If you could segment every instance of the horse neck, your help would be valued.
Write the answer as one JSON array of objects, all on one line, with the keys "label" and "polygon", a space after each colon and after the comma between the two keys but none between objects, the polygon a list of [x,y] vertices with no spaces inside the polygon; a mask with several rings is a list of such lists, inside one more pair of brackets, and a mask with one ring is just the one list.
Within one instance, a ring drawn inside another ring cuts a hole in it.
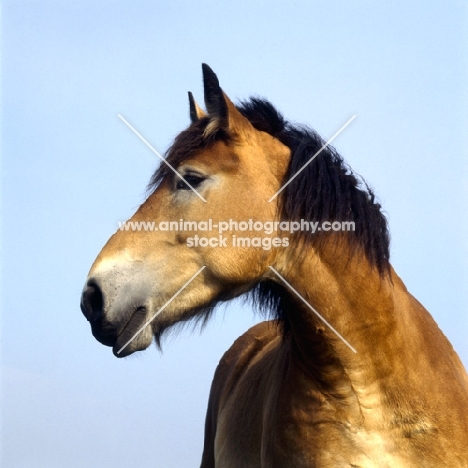
[{"label": "horse neck", "polygon": [[[285,278],[290,284],[326,321],[334,327],[357,352],[353,352],[307,305],[291,296],[290,306],[284,312],[290,332],[288,337],[293,363],[327,392],[342,398],[362,387],[367,389],[391,374],[395,361],[389,358],[404,349],[405,330],[408,326],[409,308],[409,296],[404,285],[391,269],[389,276],[383,276],[358,253],[345,261],[339,260],[348,256],[339,249],[328,248],[318,254],[314,252],[303,256],[300,262],[283,269]],[[401,359],[408,358],[402,354]]]},{"label": "horse neck", "polygon": [[[283,342],[284,384],[289,387],[288,399],[298,403],[298,409],[310,402],[310,408],[322,407],[321,417],[329,417],[328,409],[345,423],[351,422],[379,429],[398,426],[404,434],[417,434],[431,430],[435,427],[451,427],[455,417],[459,430],[468,430],[467,422],[461,423],[458,415],[466,413],[468,377],[457,355],[428,312],[406,289],[391,267],[388,276],[382,276],[358,253],[350,261],[340,262],[340,252],[324,251],[319,254],[312,252],[295,265],[283,263],[282,275],[298,293],[313,307],[357,350],[356,354],[306,306],[292,294],[284,300],[285,308],[282,312],[286,322],[286,334]],[[446,406],[449,397],[451,410],[446,413],[439,410]]]}]

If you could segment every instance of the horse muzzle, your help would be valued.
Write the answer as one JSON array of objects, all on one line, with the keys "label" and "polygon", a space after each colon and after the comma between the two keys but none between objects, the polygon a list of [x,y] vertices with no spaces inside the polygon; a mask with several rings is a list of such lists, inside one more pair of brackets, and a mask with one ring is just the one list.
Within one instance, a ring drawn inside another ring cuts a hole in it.
[{"label": "horse muzzle", "polygon": [[148,310],[143,297],[136,297],[129,294],[118,294],[112,300],[112,295],[116,294],[114,287],[106,287],[114,294],[105,294],[105,280],[103,288],[99,279],[91,277],[86,283],[82,293],[80,306],[83,314],[90,324],[93,336],[102,344],[113,348],[113,352],[116,357],[124,357],[136,351],[146,349],[152,341],[152,331],[150,326],[146,326],[148,317]]}]

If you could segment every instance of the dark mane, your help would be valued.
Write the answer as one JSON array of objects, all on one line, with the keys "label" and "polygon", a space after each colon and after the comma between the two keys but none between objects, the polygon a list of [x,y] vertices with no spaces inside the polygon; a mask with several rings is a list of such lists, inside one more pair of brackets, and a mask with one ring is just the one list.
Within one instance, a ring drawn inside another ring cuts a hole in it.
[{"label": "dark mane", "polygon": [[[280,196],[281,218],[287,220],[332,221],[351,221],[355,223],[355,231],[347,233],[351,247],[362,251],[370,263],[376,267],[381,275],[389,270],[389,236],[386,218],[382,213],[380,204],[376,203],[374,193],[363,179],[355,174],[333,147],[327,146],[285,189]],[[284,120],[281,114],[267,101],[255,98],[241,104],[239,108],[243,115],[251,121],[255,128],[269,133],[291,149],[291,161],[285,178],[286,182],[304,166],[322,147],[326,142],[313,130],[304,126],[293,125]]]},{"label": "dark mane", "polygon": [[[361,252],[382,276],[389,274],[389,236],[386,219],[372,191],[363,179],[356,175],[352,171],[333,147],[327,146],[283,191],[279,196],[279,215],[281,220],[298,221],[303,220],[321,223],[325,221],[351,221],[355,223],[355,232],[345,232],[352,253]],[[239,104],[237,108],[252,124],[257,130],[269,133],[291,149],[291,160],[283,182],[287,181],[296,173],[318,152],[325,142],[315,131],[305,126],[294,125],[285,120],[281,114],[267,100],[252,98]],[[221,130],[211,133],[206,137],[205,130],[210,120],[207,116],[192,124],[189,128],[178,135],[166,156],[167,161],[175,167],[193,155],[194,151],[202,150],[216,141],[229,139],[229,135]],[[271,281],[267,280],[258,284],[251,292],[255,303],[262,309],[273,311],[278,319],[282,320],[291,300],[287,291]],[[309,243],[316,245],[330,237],[323,232],[314,234],[300,232],[296,238],[305,245]],[[149,190],[154,190],[168,172],[167,166],[162,165],[153,176],[149,185]]]},{"label": "dark mane", "polygon": [[[168,163],[175,168],[194,155],[194,152],[203,150],[215,142],[220,140],[229,141],[231,137],[224,131],[219,129],[206,135],[205,130],[211,120],[207,116],[193,123],[185,130],[180,133],[175,139],[173,143],[166,153],[165,158]],[[150,193],[156,189],[161,182],[171,171],[165,164],[161,164],[151,178],[146,191]]]}]

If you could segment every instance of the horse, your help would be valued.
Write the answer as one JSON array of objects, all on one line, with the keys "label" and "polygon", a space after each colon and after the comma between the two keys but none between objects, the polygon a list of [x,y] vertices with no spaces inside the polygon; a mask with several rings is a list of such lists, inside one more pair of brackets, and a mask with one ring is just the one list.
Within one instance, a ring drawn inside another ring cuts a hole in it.
[{"label": "horse", "polygon": [[[190,126],[176,137],[148,186],[148,196],[129,221],[131,227],[152,223],[160,229],[119,229],[104,246],[90,269],[81,298],[81,307],[95,338],[120,358],[147,348],[154,341],[161,347],[161,337],[173,327],[191,321],[207,322],[217,304],[245,294],[268,318],[239,337],[221,359],[214,375],[208,403],[201,468],[263,468],[412,467],[416,468],[468,467],[468,376],[456,353],[427,310],[411,295],[390,264],[388,223],[372,189],[345,163],[344,159],[311,128],[288,122],[269,101],[255,97],[235,105],[223,91],[215,73],[203,63],[205,112],[189,92]],[[337,229],[345,222],[354,229]]]}]

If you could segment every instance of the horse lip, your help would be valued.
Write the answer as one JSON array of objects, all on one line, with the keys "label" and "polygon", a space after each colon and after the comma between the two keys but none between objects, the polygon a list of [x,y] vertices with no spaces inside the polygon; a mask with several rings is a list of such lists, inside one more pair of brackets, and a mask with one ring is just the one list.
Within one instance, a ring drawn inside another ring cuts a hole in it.
[{"label": "horse lip", "polygon": [[135,350],[129,350],[130,343],[128,342],[133,339],[137,340],[139,335],[135,336],[141,330],[147,319],[147,306],[139,306],[134,310],[126,324],[119,333],[113,347],[113,352],[115,356],[120,358],[132,354]]},{"label": "horse lip", "polygon": [[102,344],[110,347],[114,345],[117,339],[117,335],[112,329],[107,331],[102,328],[97,328],[100,324],[102,327],[102,322],[98,324],[91,324],[91,328],[94,338]]}]

